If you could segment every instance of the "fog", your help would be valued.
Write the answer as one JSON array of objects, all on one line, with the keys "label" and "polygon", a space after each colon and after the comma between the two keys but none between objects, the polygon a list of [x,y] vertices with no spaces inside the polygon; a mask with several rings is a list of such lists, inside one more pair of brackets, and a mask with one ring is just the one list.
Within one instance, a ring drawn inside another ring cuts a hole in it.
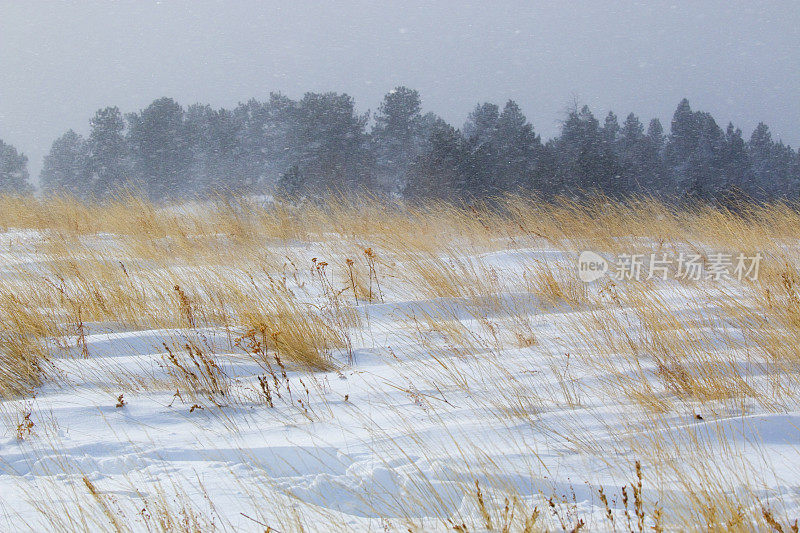
[{"label": "fog", "polygon": [[644,119],[660,117],[666,126],[681,97],[688,97],[693,108],[711,112],[723,126],[731,120],[748,135],[760,120],[769,124],[775,138],[796,146],[800,143],[800,106],[797,99],[800,82],[800,8],[795,1],[765,2],[639,2],[583,1],[564,6],[548,2],[466,2],[452,2],[186,2],[61,3],[0,1],[0,137],[29,156],[32,179],[37,179],[43,157],[54,139],[70,128],[86,134],[90,117],[100,106],[117,105],[125,112],[139,110],[160,96],[171,96],[184,105],[199,102],[228,107],[251,97],[264,98],[273,90],[298,99],[305,91],[338,91],[353,95],[360,110],[375,109],[386,92],[400,84],[420,90],[425,111],[433,111],[458,126],[477,102],[515,100],[544,138],[557,134],[565,107],[573,101],[588,104],[598,117],[612,109],[623,116],[632,111]]}]

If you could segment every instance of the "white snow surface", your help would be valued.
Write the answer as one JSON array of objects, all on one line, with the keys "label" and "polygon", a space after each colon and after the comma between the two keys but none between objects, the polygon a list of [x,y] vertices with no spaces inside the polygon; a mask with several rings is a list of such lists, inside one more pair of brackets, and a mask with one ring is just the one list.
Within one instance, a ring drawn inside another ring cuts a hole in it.
[{"label": "white snow surface", "polygon": [[[36,508],[46,505],[66,513],[99,512],[87,495],[84,477],[96,486],[113,512],[134,517],[154,495],[163,494],[176,509],[187,502],[206,513],[221,530],[264,531],[266,523],[282,532],[299,516],[307,527],[318,530],[406,530],[410,522],[423,530],[453,530],[442,516],[475,530],[484,529],[474,487],[477,480],[497,521],[509,493],[542,510],[541,523],[560,530],[558,519],[548,508],[547,498],[555,496],[566,512],[585,519],[590,530],[610,529],[597,489],[606,488],[614,515],[625,520],[618,489],[635,481],[633,467],[638,451],[619,447],[621,442],[670,441],[675,449],[694,448],[732,493],[746,488],[766,502],[778,501],[789,516],[796,515],[795,496],[800,488],[800,412],[786,408],[771,411],[754,402],[709,406],[687,401],[662,419],[669,423],[651,427],[645,418],[633,420],[638,410],[607,384],[613,372],[638,372],[655,380],[656,363],[644,357],[639,368],[608,368],[594,364],[575,324],[596,309],[552,304],[524,291],[508,291],[499,298],[527,320],[537,342],[521,347],[494,338],[490,325],[505,321],[494,300],[463,298],[420,299],[388,288],[382,302],[357,304],[363,328],[351,332],[352,358],[343,350],[334,354],[336,369],[314,372],[288,367],[289,393],[284,386],[269,408],[259,390],[258,377],[267,371],[231,342],[231,331],[220,328],[121,331],[115,324],[87,323],[87,359],[68,349],[55,362],[54,378],[36,390],[35,397],[3,400],[0,439],[0,529],[49,530],[48,518]],[[192,340],[214,355],[233,384],[229,397],[209,401],[146,385],[166,376],[163,342],[179,345]],[[534,261],[570,263],[574,255],[544,246],[537,249],[511,249],[475,257],[502,279]],[[42,257],[35,252],[36,232],[0,233],[0,275],[8,279],[19,268],[33,268]],[[666,282],[657,290],[663,301],[702,331],[701,318],[719,311],[712,300],[700,309],[689,288]],[[448,338],[419,317],[435,315],[457,319],[476,337],[472,354],[448,344]],[[683,486],[677,479],[649,477],[649,463],[643,458],[645,497],[651,503],[667,493],[679,502]],[[15,427],[26,411],[35,425],[29,438],[17,439]],[[747,355],[730,349],[735,364],[748,365]],[[131,521],[147,531],[145,515]],[[124,394],[124,407],[116,407],[118,394]],[[666,446],[661,460],[673,461]],[[624,318],[627,309],[608,311]],[[99,515],[94,523],[110,525]]]}]

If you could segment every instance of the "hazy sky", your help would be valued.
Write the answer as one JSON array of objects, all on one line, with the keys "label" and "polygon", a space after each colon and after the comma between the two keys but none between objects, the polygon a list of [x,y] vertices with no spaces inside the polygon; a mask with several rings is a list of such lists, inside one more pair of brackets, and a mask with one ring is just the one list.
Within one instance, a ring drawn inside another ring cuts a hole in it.
[{"label": "hazy sky", "polygon": [[184,105],[200,102],[229,108],[250,97],[265,98],[273,90],[298,99],[306,91],[339,91],[354,96],[360,110],[375,109],[386,92],[399,83],[420,90],[424,106],[459,127],[477,102],[515,99],[543,138],[555,135],[565,107],[574,99],[589,105],[600,119],[612,108],[621,118],[632,110],[644,121],[659,116],[666,127],[680,99],[687,96],[694,108],[711,112],[723,128],[731,120],[748,136],[759,120],[769,124],[775,136],[796,147],[800,140],[800,1],[755,1],[622,2],[606,0],[571,2],[440,1],[436,2],[265,2],[237,1],[145,2],[49,2],[0,0],[0,138],[27,153],[34,178],[52,141],[70,127],[85,134],[95,109],[115,104],[125,112],[138,111],[159,96],[172,96]]}]

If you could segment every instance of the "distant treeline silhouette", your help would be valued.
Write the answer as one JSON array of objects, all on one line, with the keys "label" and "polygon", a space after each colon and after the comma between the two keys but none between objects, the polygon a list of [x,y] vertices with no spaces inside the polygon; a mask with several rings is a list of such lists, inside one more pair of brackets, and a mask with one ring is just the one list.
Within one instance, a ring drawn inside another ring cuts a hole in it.
[{"label": "distant treeline silhouette", "polygon": [[[388,93],[373,117],[356,112],[353,98],[343,93],[308,93],[298,101],[274,92],[265,102],[253,99],[230,110],[195,104],[185,109],[171,98],[160,98],[139,112],[123,115],[117,107],[101,108],[91,120],[88,139],[70,130],[55,141],[45,159],[39,182],[43,193],[68,193],[81,198],[103,198],[123,188],[134,188],[157,200],[222,192],[257,193],[277,191],[294,196],[312,196],[323,191],[368,191],[381,195],[458,200],[482,199],[507,192],[532,191],[544,197],[592,191],[615,197],[643,194],[675,199],[691,198],[710,201],[796,199],[800,193],[800,156],[793,148],[773,139],[767,125],[759,124],[748,140],[731,123],[723,130],[709,113],[692,110],[686,98],[678,105],[667,133],[657,118],[645,125],[632,112],[621,123],[612,111],[600,122],[585,105],[567,111],[559,136],[543,143],[514,100],[501,107],[492,103],[478,104],[459,130],[431,112],[423,115],[419,92],[401,86]],[[0,140],[0,192],[30,192],[26,157]]]}]

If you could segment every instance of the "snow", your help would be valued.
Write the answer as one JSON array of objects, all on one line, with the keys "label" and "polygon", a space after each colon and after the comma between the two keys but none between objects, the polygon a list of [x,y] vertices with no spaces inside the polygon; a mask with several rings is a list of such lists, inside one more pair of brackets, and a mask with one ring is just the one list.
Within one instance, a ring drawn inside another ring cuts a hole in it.
[{"label": "snow", "polygon": [[[581,517],[590,529],[611,529],[597,491],[604,486],[616,517],[625,520],[619,489],[634,482],[634,462],[642,459],[648,504],[674,505],[690,496],[678,475],[656,474],[655,457],[666,463],[697,458],[686,470],[709,469],[725,491],[756,494],[762,502],[775,502],[791,517],[799,511],[796,498],[800,484],[800,413],[792,404],[771,411],[754,399],[706,404],[688,400],[657,419],[645,415],[616,388],[615,375],[642,375],[657,384],[655,361],[644,357],[637,368],[614,354],[599,363],[576,326],[600,311],[596,305],[563,305],[520,290],[506,290],[498,298],[417,298],[413,291],[394,288],[387,280],[385,302],[358,303],[362,329],[352,331],[352,362],[344,351],[335,353],[336,369],[313,373],[289,366],[287,377],[292,393],[272,388],[274,407],[267,407],[258,387],[265,368],[230,342],[231,332],[222,328],[121,330],[115,323],[87,323],[86,360],[72,347],[55,360],[55,378],[36,390],[35,398],[5,399],[0,406],[0,528],[48,530],[53,515],[40,512],[41,505],[64,517],[93,512],[92,525],[111,528],[87,492],[83,476],[98,489],[108,506],[140,531],[149,529],[143,503],[163,494],[168,506],[179,509],[188,502],[221,529],[263,531],[266,524],[283,532],[299,521],[312,530],[404,530],[412,523],[421,530],[449,530],[464,522],[471,532],[485,527],[476,493],[477,481],[497,526],[508,494],[519,498],[529,512],[536,507],[543,512],[537,523],[559,528],[559,518],[548,509],[548,498],[555,497],[566,518]],[[176,346],[195,341],[214,356],[231,382],[230,394],[213,402],[183,392],[177,397],[164,364],[164,341]],[[523,269],[538,261],[569,266],[576,254],[542,246],[494,251],[472,256],[504,280],[519,279]],[[694,287],[664,282],[655,292],[684,321],[707,333],[703,318],[721,312],[721,303],[699,299]],[[0,275],[8,279],[18,268],[34,268],[39,260],[35,232],[0,233]],[[769,381],[767,367],[736,347],[717,347],[730,352],[730,360],[751,370],[750,384],[757,389]],[[507,338],[508,308],[527,321],[536,343],[518,347]],[[30,411],[33,434],[20,440],[15,432],[21,413]],[[464,346],[430,317],[463,325]],[[628,309],[605,310],[619,320],[637,321]],[[296,254],[310,257],[316,250],[297,245]],[[659,441],[664,449],[643,457]],[[119,393],[124,395],[124,406],[116,407]],[[705,337],[714,346],[713,332]]]}]

